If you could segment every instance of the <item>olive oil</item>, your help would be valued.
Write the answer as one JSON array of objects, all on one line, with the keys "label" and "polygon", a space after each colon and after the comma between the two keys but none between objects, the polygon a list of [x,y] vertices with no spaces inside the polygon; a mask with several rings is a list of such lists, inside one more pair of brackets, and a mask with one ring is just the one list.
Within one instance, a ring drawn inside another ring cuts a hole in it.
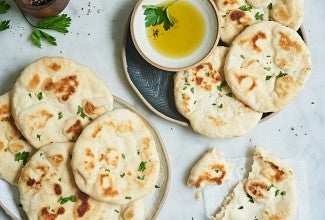
[{"label": "olive oil", "polygon": [[158,53],[164,56],[168,57],[179,58],[184,57],[189,55],[199,48],[203,40],[206,33],[206,29],[205,22],[203,16],[199,10],[194,5],[189,2],[185,0],[179,0],[168,8],[169,13],[172,17],[176,19],[176,23],[168,31],[164,30],[163,25],[152,26],[147,28],[147,35],[151,45]]}]

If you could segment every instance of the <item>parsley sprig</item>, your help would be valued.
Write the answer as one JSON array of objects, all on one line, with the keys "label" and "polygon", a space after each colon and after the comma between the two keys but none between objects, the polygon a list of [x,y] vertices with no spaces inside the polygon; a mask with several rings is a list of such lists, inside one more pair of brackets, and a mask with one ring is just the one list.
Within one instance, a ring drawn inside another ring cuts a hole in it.
[{"label": "parsley sprig", "polygon": [[176,3],[179,0],[177,0],[165,5],[143,5],[145,20],[145,26],[148,27],[163,24],[163,26],[166,31],[173,27],[175,22],[178,22],[175,18],[170,15],[169,11],[169,7]]},{"label": "parsley sprig", "polygon": [[[10,5],[8,4],[7,4],[4,0],[0,2],[0,14],[4,14],[10,9]],[[10,24],[10,20],[4,20],[0,22],[0,31],[3,31],[9,28],[10,27],[9,22]]]},{"label": "parsley sprig", "polygon": [[60,33],[68,33],[68,27],[70,26],[71,22],[71,18],[66,15],[68,14],[64,14],[55,16],[51,16],[44,19],[40,21],[37,25],[33,25],[27,18],[25,14],[21,11],[22,14],[24,18],[27,22],[33,29],[33,31],[30,38],[33,44],[38,47],[41,48],[41,39],[42,39],[55,46],[57,45],[56,40],[56,38],[49,34],[42,30],[45,30],[43,29],[56,31]]},{"label": "parsley sprig", "polygon": [[23,152],[20,152],[16,154],[15,155],[15,161],[19,161],[21,160],[23,161],[23,165],[24,165],[26,164],[30,153],[25,151],[21,151]]},{"label": "parsley sprig", "polygon": [[73,195],[66,197],[62,197],[62,196],[59,198],[57,202],[61,204],[64,204],[68,202],[68,201],[75,202],[77,201],[77,199],[75,195]]}]

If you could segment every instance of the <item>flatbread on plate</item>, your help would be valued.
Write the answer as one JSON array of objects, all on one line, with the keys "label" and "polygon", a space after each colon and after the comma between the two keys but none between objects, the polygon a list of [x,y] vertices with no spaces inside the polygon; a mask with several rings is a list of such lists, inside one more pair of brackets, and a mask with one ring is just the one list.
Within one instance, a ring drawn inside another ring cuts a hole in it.
[{"label": "flatbread on plate", "polygon": [[263,114],[253,110],[244,104],[235,97],[224,79],[223,68],[225,57],[229,48],[218,46],[216,49],[206,61],[198,66],[185,71],[177,72],[174,79],[174,94],[176,106],[180,113],[189,120],[194,131],[211,138],[226,138],[242,136],[252,130],[258,123]]},{"label": "flatbread on plate", "polygon": [[43,147],[35,153],[22,171],[18,186],[20,193],[20,199],[23,207],[29,219],[101,219],[120,220],[120,215],[121,207],[97,201],[80,191],[75,184],[70,166],[70,161],[73,145],[73,143],[54,143]]},{"label": "flatbread on plate", "polygon": [[208,184],[220,185],[226,180],[230,178],[230,174],[232,169],[232,165],[227,162],[226,161],[223,154],[221,150],[219,150],[212,148],[202,156],[202,157],[193,167],[189,176],[187,184],[190,187],[201,188]]},{"label": "flatbread on plate", "polygon": [[228,45],[230,45],[235,37],[241,33],[245,28],[254,24],[262,21],[266,21],[270,20],[275,21],[296,31],[298,30],[301,25],[303,21],[304,13],[304,0],[246,0],[248,1],[240,0],[216,0],[217,7],[220,11],[222,17],[220,20],[221,31],[220,34],[221,40]]},{"label": "flatbread on plate", "polygon": [[12,184],[17,184],[20,174],[22,168],[29,158],[35,151],[29,143],[25,139],[16,127],[12,115],[11,116],[10,97],[11,93],[6,93],[0,97],[0,159],[0,177]]},{"label": "flatbread on plate", "polygon": [[294,99],[303,88],[310,75],[312,66],[310,53],[305,43],[297,33],[291,29],[273,21],[264,21],[251,26],[245,29],[233,42],[226,59],[224,69],[225,77],[232,91],[238,99],[249,106],[256,111],[263,112],[276,112],[281,110],[290,102]]},{"label": "flatbread on plate", "polygon": [[21,75],[17,80],[13,88],[12,101],[12,113],[18,128],[24,136],[34,147],[39,148],[47,144],[54,142],[60,142],[75,141],[84,127],[94,119],[113,108],[113,97],[108,89],[102,81],[89,69],[71,60],[60,57],[46,57],[32,63],[24,69]]},{"label": "flatbread on plate", "polygon": [[222,208],[216,215],[211,217],[212,220],[235,220],[258,219],[265,219],[269,220],[276,219],[286,220],[293,219],[296,213],[297,205],[297,196],[296,185],[293,171],[285,162],[262,147],[256,147],[253,159],[252,171],[249,174],[248,179],[245,179],[238,184],[230,195],[225,200]]},{"label": "flatbread on plate", "polygon": [[107,113],[95,120],[85,128],[76,143],[73,153],[71,164],[76,182],[81,190],[96,199],[114,204],[122,205],[142,198],[148,194],[154,187],[158,179],[160,167],[158,154],[154,140],[150,132],[148,127],[142,118],[136,114],[126,109],[116,109]]}]

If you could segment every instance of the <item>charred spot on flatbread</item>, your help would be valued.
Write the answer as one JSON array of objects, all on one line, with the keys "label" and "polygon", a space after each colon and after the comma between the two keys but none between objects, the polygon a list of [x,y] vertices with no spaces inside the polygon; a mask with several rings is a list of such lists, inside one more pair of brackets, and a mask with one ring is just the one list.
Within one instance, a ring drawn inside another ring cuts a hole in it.
[{"label": "charred spot on flatbread", "polygon": [[86,194],[80,191],[78,191],[76,195],[77,196],[77,200],[76,209],[77,217],[80,218],[82,217],[90,210],[91,206],[89,202],[89,196]]},{"label": "charred spot on flatbread", "polygon": [[79,136],[81,133],[83,129],[83,124],[82,126],[81,120],[78,119],[74,124],[69,127],[66,131],[67,134],[70,135],[72,141],[76,141]]},{"label": "charred spot on flatbread", "polygon": [[33,76],[29,82],[28,87],[28,89],[32,90],[36,89],[40,82],[40,78],[38,74],[37,74],[33,75]]},{"label": "charred spot on flatbread", "polygon": [[56,220],[59,216],[64,214],[65,212],[65,211],[64,207],[57,208],[59,209],[55,212],[54,213],[49,211],[48,207],[43,207],[40,212],[39,215],[39,219],[42,220]]},{"label": "charred spot on flatbread", "polygon": [[79,83],[76,75],[70,75],[72,76],[65,77],[54,83],[52,78],[47,78],[43,83],[42,88],[43,90],[48,92],[52,92],[57,95],[60,96],[62,101],[68,101],[70,97],[71,96],[75,94],[79,85]]},{"label": "charred spot on flatbread", "polygon": [[263,200],[267,199],[268,195],[268,190],[269,184],[263,180],[254,179],[252,180],[248,180],[245,186],[245,189],[248,194],[255,199],[259,200]]},{"label": "charred spot on flatbread", "polygon": [[232,10],[229,15],[231,20],[234,21],[236,21],[237,25],[243,28],[248,27],[250,23],[250,19],[244,11],[240,10]]}]

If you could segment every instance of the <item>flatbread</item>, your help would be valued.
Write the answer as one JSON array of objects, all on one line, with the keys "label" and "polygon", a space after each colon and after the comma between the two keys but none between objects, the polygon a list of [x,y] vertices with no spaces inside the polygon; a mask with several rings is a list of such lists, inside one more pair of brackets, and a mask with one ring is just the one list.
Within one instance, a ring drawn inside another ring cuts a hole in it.
[{"label": "flatbread", "polygon": [[220,185],[226,180],[230,178],[230,174],[232,169],[232,165],[225,161],[224,155],[221,150],[219,150],[212,148],[207,152],[206,152],[198,162],[194,165],[192,169],[189,177],[187,183],[188,187],[194,187],[199,189],[204,187],[207,184]]},{"label": "flatbread", "polygon": [[0,178],[5,180],[12,184],[17,184],[21,169],[28,160],[30,156],[34,153],[34,150],[30,144],[24,138],[16,127],[13,118],[11,114],[10,101],[10,92],[0,96],[0,159]]},{"label": "flatbread", "polygon": [[92,120],[113,108],[113,98],[110,92],[102,81],[89,69],[71,60],[60,57],[45,57],[31,64],[23,70],[22,74],[17,80],[14,86],[12,97],[12,113],[18,128],[26,138],[34,147],[39,148],[52,142],[60,142],[75,141],[85,126]]},{"label": "flatbread", "polygon": [[96,199],[114,204],[122,205],[139,199],[147,195],[154,187],[158,179],[160,166],[156,146],[149,129],[144,121],[137,114],[125,109],[117,109],[103,115],[88,125],[77,140],[73,153],[71,164],[76,182],[81,190]]},{"label": "flatbread", "polygon": [[93,199],[78,189],[74,181],[71,169],[69,165],[73,146],[73,143],[54,143],[43,147],[37,152],[34,155],[26,165],[22,172],[18,186],[19,187],[21,203],[29,219],[102,219],[119,220],[120,216],[121,207],[97,201]]},{"label": "flatbread", "polygon": [[227,44],[230,45],[234,38],[242,32],[245,28],[254,24],[262,21],[266,21],[270,20],[278,22],[297,31],[301,25],[303,21],[304,13],[304,0],[247,0],[246,2],[242,0],[216,0],[217,6],[221,13],[222,18],[220,19],[220,23],[221,29],[220,36],[222,41]]},{"label": "flatbread", "polygon": [[224,80],[223,69],[223,65],[228,48],[218,46],[209,58],[205,62],[194,68],[185,71],[177,72],[174,79],[174,92],[176,107],[181,114],[189,120],[194,131],[211,138],[226,138],[242,136],[247,133],[255,127],[261,118],[262,114],[251,109],[246,105],[241,102],[234,96]]},{"label": "flatbread", "polygon": [[121,215],[122,220],[144,220],[145,218],[145,204],[143,199],[142,199],[135,201],[128,204],[128,205],[122,212],[122,217]]},{"label": "flatbread", "polygon": [[311,58],[309,50],[304,42],[298,34],[293,30],[275,22],[269,21],[265,21],[256,24],[245,29],[233,42],[226,59],[224,69],[227,82],[235,96],[253,109],[260,112],[276,112],[282,109],[297,96],[304,86],[311,72]]},{"label": "flatbread", "polygon": [[282,220],[291,219],[295,216],[297,205],[297,196],[296,187],[293,170],[283,161],[263,148],[256,146],[253,161],[252,170],[249,174],[248,179],[245,179],[238,184],[230,196],[226,198],[222,208],[214,217],[211,217],[212,220],[221,220],[225,219],[229,220],[248,219],[280,219]]}]

